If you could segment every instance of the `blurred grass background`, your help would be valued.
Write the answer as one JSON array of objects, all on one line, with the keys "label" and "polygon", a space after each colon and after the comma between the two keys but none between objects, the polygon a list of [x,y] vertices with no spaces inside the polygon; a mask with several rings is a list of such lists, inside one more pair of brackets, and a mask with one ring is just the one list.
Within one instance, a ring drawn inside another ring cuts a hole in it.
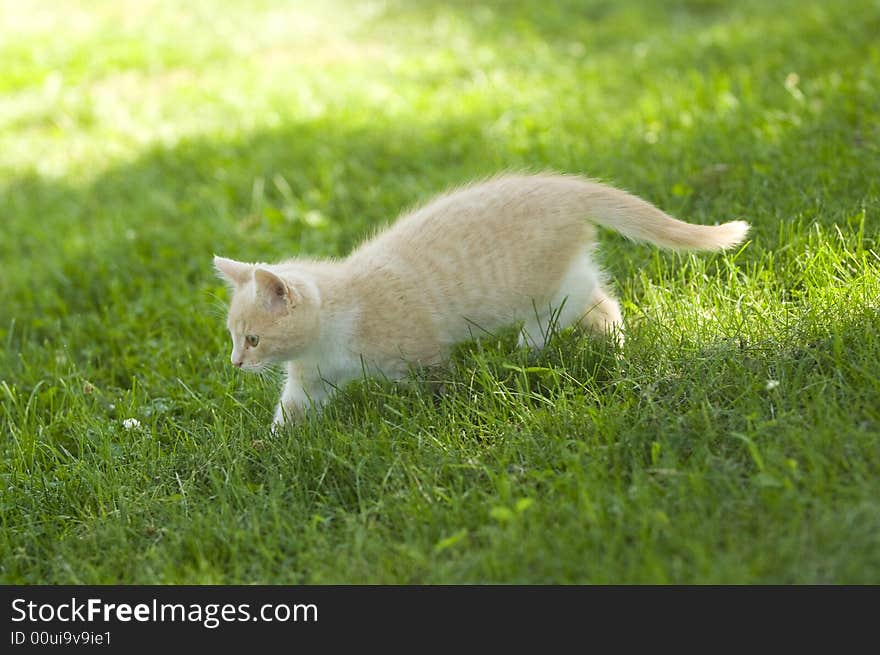
[{"label": "blurred grass background", "polygon": [[[876,582],[880,579],[878,307],[878,182],[880,170],[880,5],[877,1],[821,2],[622,1],[368,2],[65,2],[0,2],[0,392],[3,459],[0,463],[0,581],[23,582]],[[435,397],[429,384],[405,390],[371,383],[351,390],[323,416],[274,441],[266,433],[277,386],[230,372],[223,320],[225,290],[210,268],[212,253],[262,262],[298,254],[342,256],[380,224],[447,187],[506,169],[581,172],[629,189],[684,219],[705,223],[743,217],[754,225],[748,247],[727,256],[673,256],[605,234],[601,254],[621,296],[631,336],[619,362],[600,344],[568,334],[539,356],[516,350],[509,338],[463,350],[443,378],[446,395]],[[132,416],[143,429],[126,431],[121,421]]]}]

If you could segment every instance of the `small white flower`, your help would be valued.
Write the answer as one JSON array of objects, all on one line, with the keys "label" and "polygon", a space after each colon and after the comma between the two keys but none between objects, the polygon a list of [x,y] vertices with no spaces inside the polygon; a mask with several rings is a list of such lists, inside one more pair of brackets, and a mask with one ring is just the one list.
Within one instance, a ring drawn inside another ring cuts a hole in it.
[{"label": "small white flower", "polygon": [[766,390],[772,390],[778,387],[780,383],[778,380],[770,379],[769,379],[766,384]]},{"label": "small white flower", "polygon": [[137,419],[133,418],[127,418],[123,420],[123,427],[127,430],[139,429],[141,427],[141,423]]}]

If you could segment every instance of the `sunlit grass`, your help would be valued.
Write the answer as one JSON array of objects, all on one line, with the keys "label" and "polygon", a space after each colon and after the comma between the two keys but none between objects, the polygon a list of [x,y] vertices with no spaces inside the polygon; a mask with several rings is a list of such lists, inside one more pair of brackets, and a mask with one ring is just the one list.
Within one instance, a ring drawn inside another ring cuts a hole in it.
[{"label": "sunlit grass", "polygon": [[[13,582],[880,582],[880,319],[878,236],[880,13],[875,3],[773,2],[398,2],[0,3],[0,315],[0,580]],[[517,350],[511,334],[463,347],[451,365],[400,387],[372,381],[353,385],[318,418],[277,439],[267,433],[278,384],[230,371],[223,325],[225,290],[209,266],[213,253],[254,260],[344,254],[379,225],[447,186],[505,169],[549,169],[593,175],[641,194],[677,216],[704,223],[743,217],[754,225],[747,245],[724,256],[669,255],[604,233],[601,253],[621,297],[629,330],[622,353],[577,334],[561,334],[541,355]]]}]

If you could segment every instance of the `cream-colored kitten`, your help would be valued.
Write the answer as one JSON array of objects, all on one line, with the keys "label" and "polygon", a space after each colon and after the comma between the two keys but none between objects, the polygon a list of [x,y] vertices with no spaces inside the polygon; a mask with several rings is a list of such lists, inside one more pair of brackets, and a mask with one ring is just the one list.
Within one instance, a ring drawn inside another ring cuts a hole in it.
[{"label": "cream-colored kitten", "polygon": [[273,430],[303,412],[311,403],[322,404],[335,389],[367,372],[398,380],[414,366],[442,363],[453,344],[521,321],[521,342],[542,347],[552,319],[559,328],[578,323],[596,332],[621,336],[621,314],[616,300],[603,288],[602,276],[593,259],[594,229],[588,221],[616,230],[627,237],[674,249],[723,250],[742,242],[750,226],[738,220],[715,226],[690,225],[670,217],[648,203],[621,190],[579,177],[545,174],[540,175],[507,175],[450,192],[406,215],[340,261],[295,259],[276,264],[249,264],[215,256],[214,263],[219,274],[234,286],[227,321],[233,344],[231,359],[235,366],[254,372],[278,362],[286,366],[287,377],[273,423]]}]

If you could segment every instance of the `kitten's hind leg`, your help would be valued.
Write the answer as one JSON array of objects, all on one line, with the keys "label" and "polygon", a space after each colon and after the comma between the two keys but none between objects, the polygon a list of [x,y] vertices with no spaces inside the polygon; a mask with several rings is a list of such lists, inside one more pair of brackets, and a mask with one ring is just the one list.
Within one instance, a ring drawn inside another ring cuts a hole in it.
[{"label": "kitten's hind leg", "polygon": [[580,325],[593,332],[601,335],[608,336],[619,346],[623,345],[624,340],[622,316],[619,305],[616,299],[598,286],[590,299],[579,321]]}]

